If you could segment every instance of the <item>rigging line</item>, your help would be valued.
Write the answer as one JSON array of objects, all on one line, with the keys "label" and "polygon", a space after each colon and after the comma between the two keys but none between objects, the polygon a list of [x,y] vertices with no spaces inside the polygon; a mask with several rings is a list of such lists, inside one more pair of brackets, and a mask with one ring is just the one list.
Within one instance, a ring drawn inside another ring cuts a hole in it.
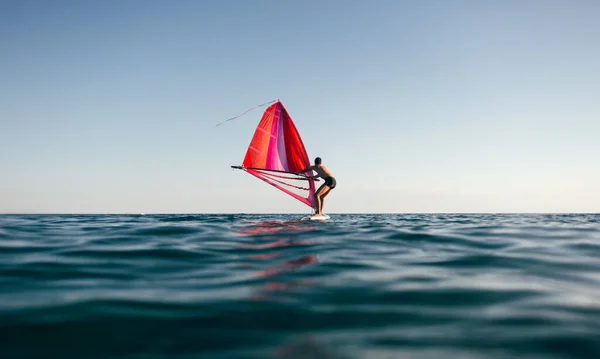
[{"label": "rigging line", "polygon": [[274,100],[256,106],[249,109],[241,114],[228,119],[219,123],[214,126],[215,127],[219,126],[224,123],[235,119],[240,117],[253,110],[260,107],[274,103],[278,101],[279,100]]},{"label": "rigging line", "polygon": [[231,166],[231,168],[235,169],[250,170],[281,173],[288,174],[292,174],[296,175],[300,177],[304,177],[308,179],[309,177],[298,172],[294,172],[281,170],[270,169],[254,167],[235,166]]},{"label": "rigging line", "polygon": [[283,176],[272,173],[269,173],[265,171],[257,170],[253,170],[255,171],[263,174],[270,177],[283,179],[292,180],[299,180],[306,181],[310,180],[310,178],[303,176],[291,177],[287,176]]},{"label": "rigging line", "polygon": [[254,171],[264,176],[270,178],[274,179],[277,178],[284,180],[292,180],[290,181],[297,180],[309,181],[311,180],[307,178],[305,179],[301,178],[297,178],[281,176],[275,174],[258,171]]},{"label": "rigging line", "polygon": [[274,178],[270,177],[271,176],[263,172],[263,175],[264,177],[269,179],[270,180],[281,184],[287,186],[301,190],[310,190],[310,188],[306,188],[286,183],[282,181],[280,181]]},{"label": "rigging line", "polygon": [[303,174],[298,172],[294,172],[278,170],[267,169],[252,167],[235,166],[231,166],[231,168],[236,169],[247,170],[251,170],[264,173],[266,175],[268,174],[264,172],[271,172],[287,174],[293,174],[299,177],[291,177],[277,176],[273,174],[268,175],[285,179],[296,180],[312,180],[319,183],[319,179],[311,176],[307,176]]}]

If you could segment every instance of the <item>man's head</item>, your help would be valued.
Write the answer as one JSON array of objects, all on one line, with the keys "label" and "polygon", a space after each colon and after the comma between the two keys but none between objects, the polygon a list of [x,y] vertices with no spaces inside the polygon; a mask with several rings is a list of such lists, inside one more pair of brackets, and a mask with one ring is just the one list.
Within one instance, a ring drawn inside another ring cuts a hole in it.
[{"label": "man's head", "polygon": [[314,161],[315,165],[320,165],[322,161],[320,157],[316,157]]}]

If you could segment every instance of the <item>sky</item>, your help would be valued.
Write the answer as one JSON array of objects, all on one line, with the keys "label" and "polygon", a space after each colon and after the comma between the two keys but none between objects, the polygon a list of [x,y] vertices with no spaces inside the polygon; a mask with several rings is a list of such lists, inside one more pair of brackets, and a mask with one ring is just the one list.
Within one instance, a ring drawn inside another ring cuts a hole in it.
[{"label": "sky", "polygon": [[162,1],[144,0],[52,1],[6,0],[0,3],[0,213],[309,213],[308,207],[248,174],[229,168],[241,163],[264,107],[215,128],[216,124],[255,106],[278,98],[285,104],[303,139],[310,158],[319,156],[336,177],[337,187],[326,199],[324,213],[521,212],[600,212],[600,30],[598,1],[514,0],[499,1],[459,0],[290,1],[244,0]]}]

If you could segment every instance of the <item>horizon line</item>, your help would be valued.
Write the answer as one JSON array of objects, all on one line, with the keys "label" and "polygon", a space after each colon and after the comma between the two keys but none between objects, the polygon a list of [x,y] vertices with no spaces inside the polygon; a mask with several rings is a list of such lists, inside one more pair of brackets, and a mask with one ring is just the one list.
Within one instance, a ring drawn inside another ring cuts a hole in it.
[{"label": "horizon line", "polygon": [[[307,215],[307,213],[301,212],[0,212],[0,215],[292,215]],[[456,212],[330,212],[326,214],[333,215],[366,214],[600,214],[600,212],[514,212],[461,212]]]}]

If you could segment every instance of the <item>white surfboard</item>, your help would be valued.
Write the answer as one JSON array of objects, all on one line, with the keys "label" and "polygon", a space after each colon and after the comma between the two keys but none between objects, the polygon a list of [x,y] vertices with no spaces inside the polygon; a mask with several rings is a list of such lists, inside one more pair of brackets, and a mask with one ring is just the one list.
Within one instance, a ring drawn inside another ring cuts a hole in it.
[{"label": "white surfboard", "polygon": [[315,215],[309,216],[302,218],[302,220],[306,220],[321,221],[325,221],[330,219],[330,217],[328,215],[324,214],[320,215]]}]

